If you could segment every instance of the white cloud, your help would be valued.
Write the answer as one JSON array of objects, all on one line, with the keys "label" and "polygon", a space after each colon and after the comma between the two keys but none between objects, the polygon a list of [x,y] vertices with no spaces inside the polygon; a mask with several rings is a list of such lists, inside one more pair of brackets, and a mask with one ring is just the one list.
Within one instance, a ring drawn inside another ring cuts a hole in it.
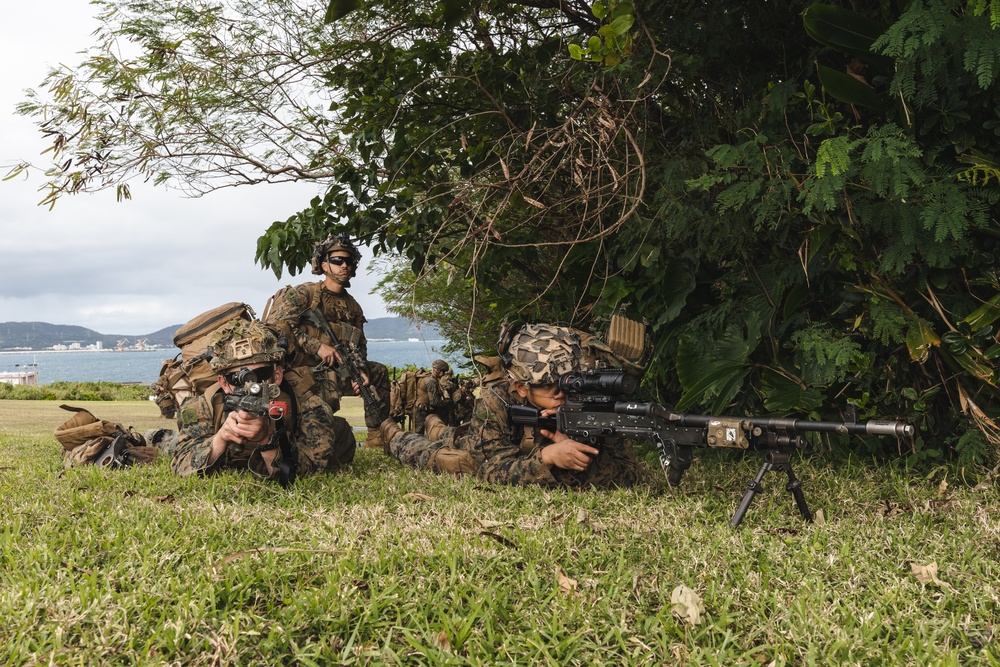
[{"label": "white cloud", "polygon": [[[38,206],[40,177],[0,182],[0,321],[38,321],[83,326],[107,334],[141,335],[183,322],[205,310],[229,301],[245,301],[260,313],[268,297],[280,286],[315,279],[308,273],[278,279],[252,262],[258,237],[275,220],[284,219],[304,207],[318,193],[315,184],[262,185],[227,189],[195,199],[185,198],[177,191],[132,184],[133,201],[117,202],[114,191],[63,198],[52,211]],[[42,161],[38,156],[45,144],[32,122],[13,113],[26,88],[38,87],[50,66],[77,63],[92,39],[94,7],[80,0],[47,0],[44,18],[31,4],[7,6],[0,34],[0,166],[8,167],[22,160]],[[368,293],[379,279],[361,269],[351,290],[369,319],[387,315],[381,299]]]}]

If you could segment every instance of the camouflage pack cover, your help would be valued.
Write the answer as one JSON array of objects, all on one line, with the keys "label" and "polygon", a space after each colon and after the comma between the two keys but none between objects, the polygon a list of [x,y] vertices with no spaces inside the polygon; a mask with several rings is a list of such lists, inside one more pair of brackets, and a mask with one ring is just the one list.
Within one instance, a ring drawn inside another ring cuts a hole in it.
[{"label": "camouflage pack cover", "polygon": [[284,358],[284,350],[279,346],[277,338],[274,333],[258,321],[250,321],[235,319],[220,328],[212,339],[211,346],[213,353],[211,364],[213,370],[219,372],[238,366],[279,361]]},{"label": "camouflage pack cover", "polygon": [[323,275],[322,264],[325,259],[331,252],[339,250],[348,252],[355,261],[350,274],[351,278],[355,277],[356,273],[361,257],[361,253],[347,235],[342,234],[340,235],[331,235],[315,245],[313,255],[311,260],[312,274],[317,275]]},{"label": "camouflage pack cover", "polygon": [[573,372],[580,372],[595,369],[622,368],[632,373],[641,375],[643,369],[615,352],[611,347],[592,334],[569,327],[546,324],[531,324],[522,326],[519,332],[513,336],[509,349],[511,360],[507,373],[512,379],[534,385],[555,383],[562,374]]}]

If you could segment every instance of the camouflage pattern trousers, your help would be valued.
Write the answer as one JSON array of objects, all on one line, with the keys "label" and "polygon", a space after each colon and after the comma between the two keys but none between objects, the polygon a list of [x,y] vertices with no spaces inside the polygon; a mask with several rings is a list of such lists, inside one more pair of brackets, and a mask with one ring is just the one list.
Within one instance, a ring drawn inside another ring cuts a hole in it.
[{"label": "camouflage pattern trousers", "polygon": [[400,430],[391,439],[388,446],[389,454],[405,465],[418,469],[424,469],[440,473],[463,474],[475,474],[477,467],[468,451],[456,447],[456,428],[447,426],[435,415],[429,415],[427,422],[427,433],[429,437],[408,431]]},{"label": "camouflage pattern trousers", "polygon": [[[369,378],[369,385],[377,396],[379,407],[375,409],[365,404],[365,424],[371,430],[378,432],[381,422],[389,415],[390,380],[387,367],[382,363],[371,361],[367,361],[367,374]],[[350,383],[344,383],[348,385],[340,388],[345,395],[357,395]],[[377,412],[381,411],[381,418]]]}]

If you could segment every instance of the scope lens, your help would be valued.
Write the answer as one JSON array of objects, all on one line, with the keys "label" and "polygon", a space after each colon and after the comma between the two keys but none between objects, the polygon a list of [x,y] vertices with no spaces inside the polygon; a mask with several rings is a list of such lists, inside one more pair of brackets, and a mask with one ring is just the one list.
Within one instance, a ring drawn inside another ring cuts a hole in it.
[{"label": "scope lens", "polygon": [[274,366],[269,364],[255,369],[244,368],[232,373],[226,375],[227,382],[235,387],[242,386],[248,383],[267,382],[273,378],[274,374]]},{"label": "scope lens", "polygon": [[573,394],[585,393],[615,395],[627,395],[633,393],[638,388],[638,383],[635,377],[621,370],[614,370],[602,371],[598,370],[581,373],[571,373],[561,376],[559,380],[559,388],[566,393]]}]

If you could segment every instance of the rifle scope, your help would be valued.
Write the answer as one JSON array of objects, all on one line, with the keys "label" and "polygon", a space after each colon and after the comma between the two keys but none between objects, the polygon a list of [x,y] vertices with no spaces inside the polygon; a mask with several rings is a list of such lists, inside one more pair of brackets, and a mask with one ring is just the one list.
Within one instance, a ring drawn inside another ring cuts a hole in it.
[{"label": "rifle scope", "polygon": [[621,369],[614,369],[602,370],[598,369],[575,373],[567,373],[560,376],[558,383],[559,389],[566,394],[600,394],[612,396],[624,396],[632,394],[638,388],[638,381],[634,376]]}]

